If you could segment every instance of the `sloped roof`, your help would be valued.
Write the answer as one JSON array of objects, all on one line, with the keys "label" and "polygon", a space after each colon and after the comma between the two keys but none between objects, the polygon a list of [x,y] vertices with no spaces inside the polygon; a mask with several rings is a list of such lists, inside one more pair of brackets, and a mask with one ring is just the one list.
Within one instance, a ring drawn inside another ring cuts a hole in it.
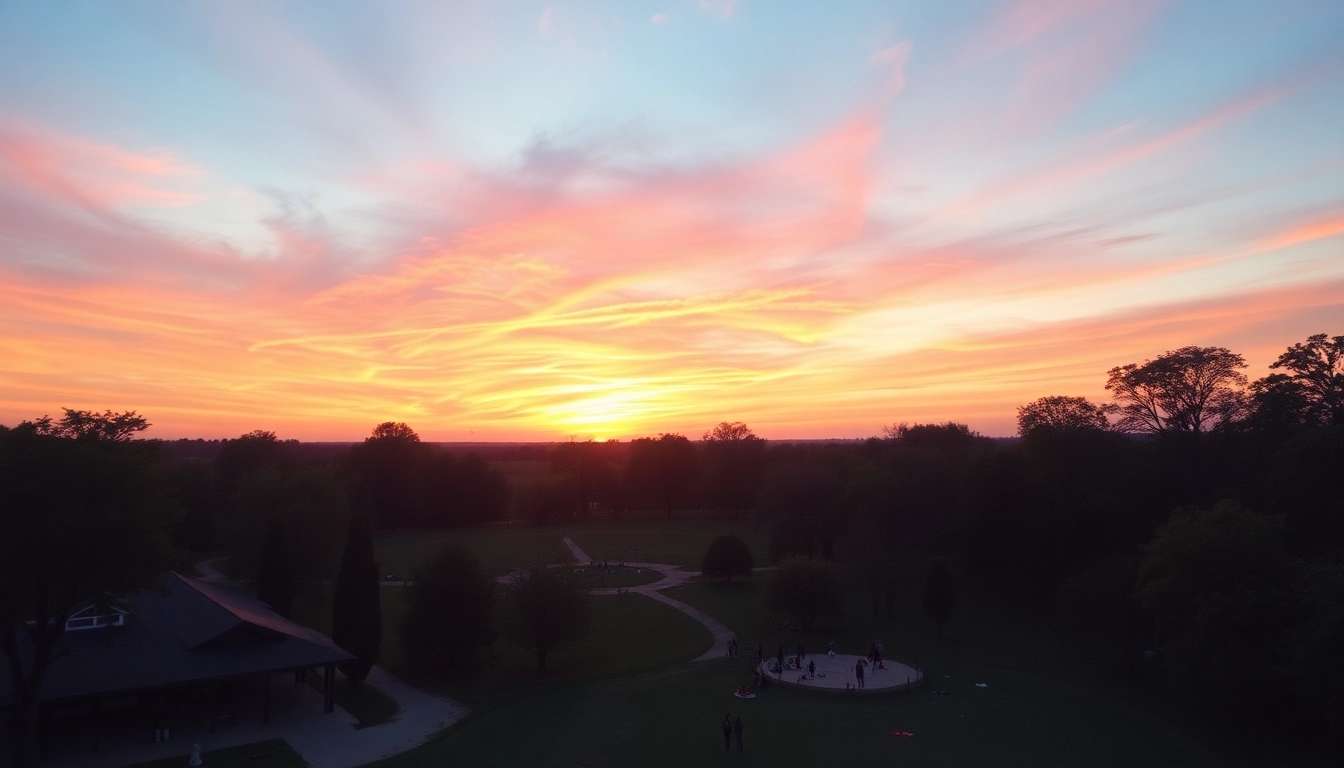
[{"label": "sloped roof", "polygon": [[[42,701],[53,701],[205,681],[248,674],[344,662],[354,658],[323,635],[277,615],[258,599],[171,572],[163,577],[158,588],[131,596],[123,604],[129,613],[124,626],[66,633],[62,642],[65,652],[51,665],[42,689]],[[12,701],[11,682],[7,674],[0,677],[0,705]]]}]

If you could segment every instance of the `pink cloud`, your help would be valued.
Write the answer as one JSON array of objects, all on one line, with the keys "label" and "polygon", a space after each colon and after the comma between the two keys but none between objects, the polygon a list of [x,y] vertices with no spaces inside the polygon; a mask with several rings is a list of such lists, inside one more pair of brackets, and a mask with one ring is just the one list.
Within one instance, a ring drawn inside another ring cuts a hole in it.
[{"label": "pink cloud", "polygon": [[737,7],[737,0],[697,0],[699,7],[705,12],[721,19],[726,20],[732,17],[736,11]]},{"label": "pink cloud", "polygon": [[193,204],[200,197],[188,189],[191,183],[203,175],[200,169],[181,161],[171,152],[161,149],[138,153],[114,146],[42,131],[11,122],[0,121],[0,182],[25,187],[88,207],[116,207],[137,206],[176,207]]}]

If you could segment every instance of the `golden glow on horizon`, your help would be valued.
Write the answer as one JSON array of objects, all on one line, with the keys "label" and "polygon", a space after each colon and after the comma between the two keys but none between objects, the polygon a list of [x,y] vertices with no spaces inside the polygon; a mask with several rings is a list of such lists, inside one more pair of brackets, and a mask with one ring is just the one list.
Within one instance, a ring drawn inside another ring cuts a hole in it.
[{"label": "golden glow on horizon", "polygon": [[[60,407],[137,409],[152,421],[154,436],[229,437],[257,428],[308,440],[357,440],[382,420],[406,421],[429,440],[621,439],[674,431],[696,438],[719,420],[741,420],[766,437],[864,437],[893,422],[956,419],[988,434],[1011,434],[1017,405],[1046,394],[1083,395],[1102,401],[1106,370],[1188,344],[1222,344],[1246,355],[1256,376],[1287,346],[1317,332],[1344,333],[1344,155],[1294,156],[1281,167],[1209,176],[1254,154],[1257,116],[1292,109],[1339,72],[1314,63],[1211,91],[1156,116],[1119,98],[1118,114],[1073,122],[1135,54],[1158,9],[1144,4],[1008,4],[942,59],[906,73],[931,46],[889,39],[855,59],[862,85],[819,119],[734,153],[709,142],[646,164],[603,155],[645,151],[638,130],[567,150],[543,135],[514,169],[477,167],[431,141],[402,143],[399,134],[339,135],[337,145],[395,147],[394,158],[314,160],[293,173],[328,196],[327,208],[249,177],[266,156],[92,139],[0,110],[0,424],[57,412]],[[315,46],[296,64],[324,86],[320,98],[353,100],[355,115],[382,114],[375,99],[318,59]],[[1016,86],[997,92],[1001,55],[1024,59]],[[283,60],[283,46],[259,46]]]}]

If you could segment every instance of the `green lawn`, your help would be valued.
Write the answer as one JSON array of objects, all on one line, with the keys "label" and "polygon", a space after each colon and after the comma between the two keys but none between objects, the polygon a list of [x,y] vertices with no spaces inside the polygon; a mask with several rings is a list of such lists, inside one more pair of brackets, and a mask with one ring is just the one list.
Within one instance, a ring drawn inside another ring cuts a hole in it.
[{"label": "green lawn", "polygon": [[[801,638],[817,653],[834,639],[842,651],[862,652],[873,638],[883,639],[889,657],[920,661],[933,672],[933,684],[917,691],[868,698],[774,690],[755,702],[738,702],[729,693],[746,678],[745,662],[718,661],[677,666],[708,648],[709,633],[688,617],[642,596],[593,596],[594,631],[587,640],[550,655],[551,674],[538,678],[533,654],[500,639],[477,677],[466,680],[404,660],[396,639],[404,592],[394,587],[383,588],[384,638],[381,665],[420,687],[454,697],[474,709],[470,716],[438,739],[388,765],[715,765],[718,710],[741,704],[748,727],[749,754],[729,759],[767,765],[877,765],[903,761],[923,765],[1197,765],[1217,762],[1188,732],[1232,755],[1235,746],[1175,703],[1160,676],[1132,677],[1117,674],[1118,652],[1104,643],[1063,633],[1047,613],[1032,614],[965,584],[943,639],[919,607],[918,584],[911,583],[900,597],[893,619],[875,618],[861,587],[847,586],[844,620],[803,633],[775,630],[762,604],[763,573],[744,582],[721,584],[698,580],[668,594],[706,611],[736,631],[745,651],[761,641],[770,655],[781,641],[791,650]],[[710,540],[728,531],[742,536],[762,563],[766,537],[746,523],[644,519],[576,523],[563,529],[523,527],[462,531],[405,532],[380,536],[376,546],[385,571],[407,572],[440,541],[456,538],[473,550],[493,575],[518,567],[570,561],[560,536],[569,534],[593,557],[612,561],[680,563],[695,568]],[[329,608],[321,607],[312,624],[324,630]],[[908,739],[889,735],[894,728],[916,732]],[[991,684],[986,690],[970,686],[977,679]],[[950,696],[931,695],[944,686]]]},{"label": "green lawn", "polygon": [[585,566],[580,568],[575,568],[575,576],[581,579],[589,589],[629,587],[652,583],[662,579],[662,574],[652,569],[640,569],[629,567],[620,569],[613,566],[610,573],[603,573],[599,570],[593,570]]},{"label": "green lawn", "polygon": [[612,562],[639,562],[680,565],[690,569],[698,569],[708,546],[719,535],[736,534],[746,542],[758,565],[764,565],[767,552],[768,536],[753,523],[727,520],[665,520],[654,518],[633,520],[609,520],[574,524],[565,531],[591,558]]},{"label": "green lawn", "polygon": [[[222,749],[206,751],[202,753],[202,764],[211,768],[303,768],[308,765],[286,742],[280,739],[271,740]],[[187,765],[190,753],[175,757],[139,763],[127,768],[179,768]]]},{"label": "green lawn", "polygon": [[[548,653],[548,673],[544,676],[537,675],[535,654],[502,638],[496,641],[493,651],[483,654],[480,673],[468,679],[405,658],[399,642],[400,617],[404,609],[404,588],[387,586],[382,589],[383,639],[378,664],[400,678],[426,690],[458,699],[474,709],[493,706],[560,685],[655,668],[684,661],[703,653],[713,642],[707,628],[678,611],[639,594],[589,596],[593,619],[589,635],[580,642]],[[296,619],[323,632],[330,632],[329,594],[325,599],[304,601],[296,611]]]},{"label": "green lawn", "polygon": [[406,580],[426,557],[445,542],[453,541],[462,544],[475,554],[486,571],[493,575],[501,575],[520,567],[572,562],[573,558],[556,529],[505,526],[477,529],[404,531],[377,535],[375,542],[375,554],[384,576],[399,571]]},{"label": "green lawn", "polygon": [[[808,693],[772,687],[752,701],[737,700],[730,694],[748,675],[745,660],[723,659],[548,691],[477,717],[424,747],[376,765],[385,768],[516,765],[599,768],[626,766],[750,765],[767,766],[1028,766],[1194,766],[1219,764],[1204,748],[1139,710],[1071,685],[1013,671],[949,661],[936,664],[932,671],[949,696],[932,695],[928,689],[878,696]],[[724,755],[718,725],[724,712],[743,717],[746,753]],[[912,731],[913,737],[894,737],[892,730]],[[975,681],[988,683],[986,690],[974,687]]]}]

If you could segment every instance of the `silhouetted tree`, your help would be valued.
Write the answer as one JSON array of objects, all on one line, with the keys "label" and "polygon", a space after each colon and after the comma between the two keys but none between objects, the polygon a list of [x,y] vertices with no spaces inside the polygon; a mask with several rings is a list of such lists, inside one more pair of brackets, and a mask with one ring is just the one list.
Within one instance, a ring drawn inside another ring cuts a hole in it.
[{"label": "silhouetted tree", "polygon": [[944,625],[948,622],[956,602],[956,585],[951,571],[946,562],[939,560],[933,563],[926,580],[922,603],[926,615],[936,623],[938,635],[941,639]]},{"label": "silhouetted tree", "polygon": [[130,440],[135,434],[145,430],[150,426],[146,419],[133,411],[115,413],[109,409],[100,414],[91,411],[63,408],[63,417],[56,421],[45,415],[35,420],[22,422],[19,428],[28,428],[40,435],[70,439],[88,439],[109,442],[120,442]]},{"label": "silhouetted tree", "polygon": [[403,423],[385,422],[375,427],[370,436],[352,450],[349,457],[350,468],[359,478],[358,507],[381,527],[397,527],[422,524],[424,520],[425,470],[430,451],[413,429]]},{"label": "silhouetted tree", "polygon": [[37,719],[41,690],[49,667],[60,651],[68,616],[88,605],[104,603],[153,585],[174,560],[169,536],[175,521],[156,466],[164,458],[157,443],[126,440],[123,418],[105,414],[106,424],[90,423],[81,415],[78,430],[48,430],[31,421],[13,429],[0,428],[0,647],[6,656],[13,697],[11,717],[15,764],[28,767],[36,760]]},{"label": "silhouetted tree", "polygon": [[311,466],[284,476],[272,466],[262,466],[243,475],[236,483],[231,506],[219,525],[220,542],[228,554],[231,571],[237,578],[259,578],[268,530],[274,520],[282,522],[288,537],[286,555],[292,569],[292,584],[296,590],[308,590],[318,583],[329,582],[333,577],[343,552],[348,515],[349,495],[345,484],[330,466]]},{"label": "silhouetted tree", "polygon": [[708,577],[725,578],[729,581],[735,576],[747,577],[751,575],[754,567],[754,560],[745,542],[736,535],[719,535],[707,548],[702,563],[702,574]]},{"label": "silhouetted tree", "polygon": [[1177,510],[1145,549],[1139,569],[1139,597],[1149,612],[1170,673],[1240,713],[1271,711],[1282,704],[1282,672],[1286,658],[1285,639],[1298,614],[1291,589],[1295,574],[1292,560],[1286,555],[1282,520],[1252,513],[1233,501],[1221,502],[1209,510]]},{"label": "silhouetted tree", "polygon": [[1269,511],[1283,516],[1289,527],[1288,538],[1295,554],[1305,554],[1336,562],[1344,560],[1344,426],[1306,428],[1286,441],[1272,457],[1263,476]]},{"label": "silhouetted tree", "polygon": [[686,502],[699,473],[698,457],[694,445],[683,435],[672,433],[664,433],[655,438],[638,438],[631,442],[626,472],[626,478],[637,497],[653,497],[665,510],[670,518],[675,507]]},{"label": "silhouetted tree", "polygon": [[475,453],[469,453],[457,462],[453,478],[459,498],[459,515],[455,523],[467,525],[503,520],[507,517],[510,494],[509,486],[502,472],[491,468],[481,456]]},{"label": "silhouetted tree", "polygon": [[1302,619],[1289,634],[1290,669],[1294,677],[1293,684],[1300,701],[1297,715],[1312,724],[1320,724],[1338,734],[1344,725],[1344,641],[1344,563],[1317,562],[1308,564],[1301,569],[1300,581],[1304,612]]},{"label": "silhouetted tree", "polygon": [[337,576],[333,601],[332,638],[336,644],[356,657],[354,661],[347,663],[342,669],[352,685],[362,682],[378,659],[382,636],[380,598],[380,577],[374,556],[371,526],[364,515],[357,514],[351,518],[344,554]]},{"label": "silhouetted tree", "polygon": [[234,439],[225,440],[215,460],[215,464],[222,500],[226,508],[232,504],[237,484],[244,475],[266,468],[282,476],[292,473],[298,465],[297,440],[281,441],[274,432],[255,430]]},{"label": "silhouetted tree", "polygon": [[834,539],[844,528],[847,516],[844,504],[843,486],[836,470],[814,459],[794,460],[770,466],[764,473],[756,505],[756,514],[774,524],[769,553],[772,562],[788,555],[819,556],[829,560],[834,559]]},{"label": "silhouetted tree", "polygon": [[709,508],[730,510],[737,514],[749,508],[756,496],[760,476],[764,466],[765,441],[754,434],[748,426],[741,422],[721,422],[702,436],[702,452],[705,499]]},{"label": "silhouetted tree", "polygon": [[295,548],[293,539],[283,520],[277,515],[270,519],[263,542],[256,582],[257,596],[278,614],[286,618],[290,617],[295,589],[295,570],[292,558]]},{"label": "silhouetted tree", "polygon": [[885,501],[890,493],[891,476],[877,467],[869,465],[861,468],[851,476],[847,494],[857,509],[857,518],[837,547],[837,558],[853,567],[869,591],[874,618],[880,616],[884,605],[887,617],[893,617],[898,585],[902,574],[902,557],[905,545],[887,512]]},{"label": "silhouetted tree", "polygon": [[557,445],[552,454],[552,471],[562,476],[572,492],[568,496],[576,501],[579,515],[585,515],[597,504],[614,502],[620,477],[614,468],[610,451],[613,445],[589,440],[564,443]]},{"label": "silhouetted tree", "polygon": [[1121,431],[1159,435],[1180,434],[1197,435],[1235,420],[1244,414],[1246,403],[1243,389],[1248,381],[1240,369],[1247,367],[1243,357],[1224,348],[1188,346],[1168,352],[1144,363],[1120,366],[1110,370],[1106,387],[1117,402],[1120,419],[1115,426]]},{"label": "silhouetted tree", "polygon": [[1115,406],[1096,406],[1083,397],[1049,396],[1038,399],[1018,408],[1018,434],[1024,437],[1036,430],[1047,429],[1060,431],[1079,430],[1101,430],[1110,429],[1106,414]]},{"label": "silhouetted tree", "polygon": [[208,459],[190,458],[174,461],[166,472],[166,480],[170,494],[182,508],[182,517],[173,535],[173,544],[181,549],[192,551],[214,550],[220,545],[217,536],[217,522],[220,511],[220,503],[216,471]]},{"label": "silhouetted tree", "polygon": [[883,428],[885,437],[903,447],[948,452],[954,452],[967,450],[985,442],[984,436],[970,429],[967,425],[951,422],[940,424],[917,424],[911,425],[903,422]]},{"label": "silhouetted tree", "polygon": [[1304,413],[1306,423],[1344,425],[1344,336],[1329,337],[1323,333],[1309,336],[1306,342],[1293,344],[1271,365],[1270,369],[1283,369],[1290,373],[1276,382],[1282,386],[1291,386],[1300,396],[1305,406]]},{"label": "silhouetted tree", "polygon": [[492,644],[495,638],[493,626],[494,582],[482,569],[476,557],[461,544],[451,543],[440,546],[414,573],[414,583],[406,587],[406,610],[402,618],[401,641],[408,656],[441,660],[452,666],[462,666],[473,657],[478,648]]},{"label": "silhouetted tree", "polygon": [[814,558],[791,556],[781,560],[766,585],[766,605],[771,612],[777,614],[790,614],[796,617],[803,628],[810,628],[818,618],[841,615],[843,599],[839,583],[833,567],[829,562]]},{"label": "silhouetted tree", "polygon": [[584,585],[562,568],[535,568],[511,576],[504,586],[501,612],[502,626],[506,635],[517,644],[535,651],[539,673],[545,673],[547,653],[584,637],[592,621]]}]

